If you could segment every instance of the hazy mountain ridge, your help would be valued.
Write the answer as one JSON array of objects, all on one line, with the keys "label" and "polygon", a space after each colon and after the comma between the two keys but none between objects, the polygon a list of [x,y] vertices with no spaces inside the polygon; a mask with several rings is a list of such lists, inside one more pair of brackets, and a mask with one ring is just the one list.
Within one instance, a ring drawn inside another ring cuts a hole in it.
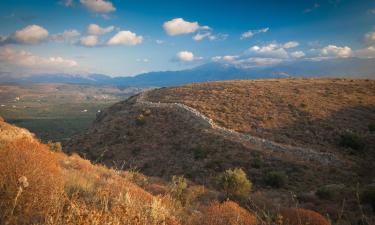
[{"label": "hazy mountain ridge", "polygon": [[343,58],[335,58],[337,59],[313,60],[310,59],[286,62],[271,66],[246,68],[229,63],[217,62],[213,62],[204,64],[191,69],[176,71],[161,71],[145,73],[130,77],[113,77],[102,74],[75,75],[63,74],[53,74],[37,75],[21,77],[4,77],[0,78],[0,82],[7,83],[66,83],[81,84],[104,85],[135,86],[171,86],[198,82],[243,79],[277,78],[290,76],[297,77],[318,77],[322,76],[341,77],[374,78],[375,64],[375,59]]}]

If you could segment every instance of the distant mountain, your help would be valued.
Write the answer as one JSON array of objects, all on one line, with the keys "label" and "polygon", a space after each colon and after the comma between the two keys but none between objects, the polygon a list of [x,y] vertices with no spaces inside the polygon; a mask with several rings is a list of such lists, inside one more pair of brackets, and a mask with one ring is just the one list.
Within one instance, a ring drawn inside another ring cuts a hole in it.
[{"label": "distant mountain", "polygon": [[246,68],[228,63],[221,63],[215,62],[204,64],[194,68],[180,71],[163,71],[146,73],[131,77],[112,77],[100,74],[80,75],[55,74],[45,75],[35,75],[21,78],[7,77],[0,78],[0,82],[29,83],[63,83],[84,84],[107,85],[130,86],[172,86],[190,83],[209,81],[214,81],[240,79],[250,79],[273,78],[293,76],[319,77],[323,76],[342,77],[354,77],[375,78],[375,59],[342,58],[340,59],[310,60],[299,60],[286,62],[271,66]]}]

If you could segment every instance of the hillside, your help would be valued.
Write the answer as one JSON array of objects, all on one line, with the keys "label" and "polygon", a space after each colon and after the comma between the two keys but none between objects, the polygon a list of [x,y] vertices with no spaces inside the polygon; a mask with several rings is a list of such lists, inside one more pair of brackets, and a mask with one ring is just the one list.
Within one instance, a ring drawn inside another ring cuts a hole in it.
[{"label": "hillside", "polygon": [[[99,115],[91,128],[70,140],[66,146],[67,152],[76,152],[88,159],[119,168],[136,168],[148,175],[163,177],[166,181],[173,175],[183,175],[196,182],[215,189],[215,177],[224,170],[237,167],[243,168],[253,182],[255,189],[270,197],[276,191],[278,198],[273,199],[274,204],[284,204],[291,191],[301,197],[310,207],[326,212],[328,204],[337,209],[342,203],[337,199],[348,198],[353,200],[346,209],[354,207],[353,191],[358,183],[364,188],[371,184],[374,177],[374,134],[372,125],[375,120],[374,107],[374,80],[312,79],[281,79],[277,80],[235,81],[196,84],[172,88],[164,88],[142,93],[112,106]],[[316,200],[311,194],[318,190],[332,185],[340,190],[333,191],[340,193],[328,202]],[[282,184],[276,185],[270,180],[274,173],[282,180]]]},{"label": "hillside", "polygon": [[0,186],[0,224],[130,224],[201,225],[270,225],[276,221],[281,225],[329,225],[330,223],[324,216],[314,211],[293,206],[289,209],[286,203],[283,207],[263,203],[266,198],[259,192],[246,196],[251,199],[251,204],[245,199],[240,203],[247,208],[243,208],[237,203],[230,200],[223,200],[223,194],[195,184],[182,177],[173,177],[171,181],[167,182],[155,177],[148,177],[134,171],[123,171],[93,164],[75,154],[68,156],[52,146],[41,143],[28,131],[14,126],[0,120]]}]

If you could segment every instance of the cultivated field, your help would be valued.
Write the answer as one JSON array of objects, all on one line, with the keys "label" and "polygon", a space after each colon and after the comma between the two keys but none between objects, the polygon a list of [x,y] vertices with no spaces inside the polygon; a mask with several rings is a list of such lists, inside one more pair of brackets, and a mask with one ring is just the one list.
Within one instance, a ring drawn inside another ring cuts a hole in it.
[{"label": "cultivated field", "polygon": [[52,140],[57,141],[64,141],[76,133],[88,127],[95,118],[97,113],[103,109],[138,92],[141,89],[135,88],[120,88],[108,86],[69,85],[69,84],[35,84],[31,85],[0,85],[0,115],[7,121],[22,127],[28,128],[44,141]]}]

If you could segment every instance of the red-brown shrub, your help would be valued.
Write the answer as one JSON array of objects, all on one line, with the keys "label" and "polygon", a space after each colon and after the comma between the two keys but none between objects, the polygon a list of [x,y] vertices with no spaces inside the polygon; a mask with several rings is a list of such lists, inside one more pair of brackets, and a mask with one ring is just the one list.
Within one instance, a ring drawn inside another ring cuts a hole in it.
[{"label": "red-brown shrub", "polygon": [[[55,156],[46,145],[40,143],[34,140],[24,138],[12,141],[0,146],[0,220],[18,224],[27,223],[31,224],[45,221],[58,211],[63,205],[64,180]],[[25,184],[22,186],[18,180],[23,177]]]},{"label": "red-brown shrub", "polygon": [[297,208],[289,208],[291,209],[283,210],[280,214],[281,216],[281,220],[283,225],[330,225],[330,222],[320,214],[314,211],[305,209]]},{"label": "red-brown shrub", "polygon": [[206,225],[251,225],[256,224],[257,220],[255,215],[245,209],[240,207],[237,203],[231,201],[227,201],[222,203],[215,202],[203,208],[202,212],[203,214],[200,220],[197,224]]}]

